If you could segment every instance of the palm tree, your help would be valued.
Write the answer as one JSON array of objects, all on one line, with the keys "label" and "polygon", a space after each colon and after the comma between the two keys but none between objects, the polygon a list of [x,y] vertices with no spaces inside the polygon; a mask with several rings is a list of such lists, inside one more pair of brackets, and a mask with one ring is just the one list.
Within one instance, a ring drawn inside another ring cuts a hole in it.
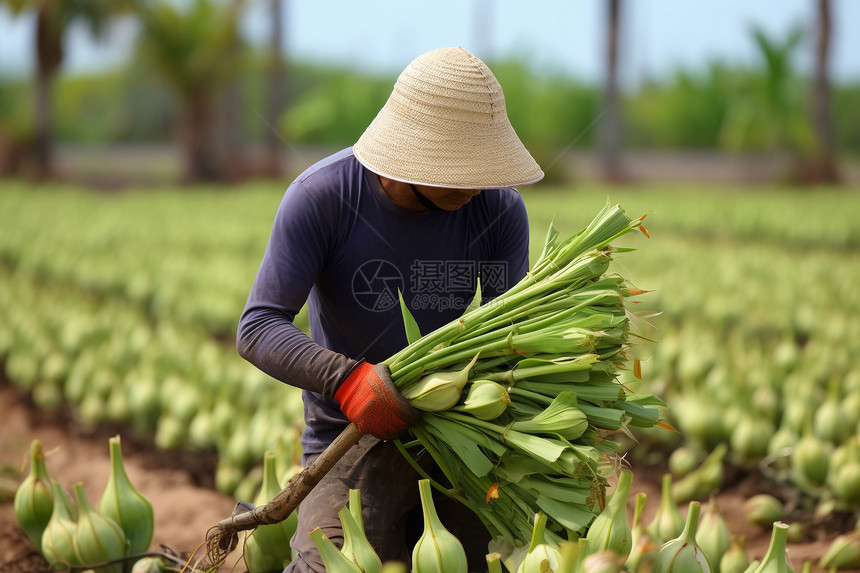
[{"label": "palm tree", "polygon": [[[226,84],[221,90],[216,102],[215,121],[216,138],[220,144],[212,151],[222,157],[220,178],[234,181],[244,178],[247,174],[247,168],[245,154],[245,141],[243,125],[243,114],[237,112],[243,109],[243,102],[242,77],[237,72]],[[242,56],[243,46],[238,41],[233,45],[234,57],[239,60]],[[241,9],[243,0],[229,0],[232,9],[238,13]]]},{"label": "palm tree", "polygon": [[266,127],[264,134],[264,151],[262,163],[260,170],[264,175],[275,177],[281,173],[280,158],[282,142],[276,127],[279,123],[279,119],[285,103],[285,81],[284,64],[282,53],[284,42],[284,32],[283,19],[284,11],[283,0],[269,0],[271,27],[269,42],[269,57],[266,81],[265,105]]},{"label": "palm tree", "polygon": [[839,177],[836,161],[836,154],[830,104],[830,86],[829,73],[830,47],[833,25],[829,0],[816,0],[817,14],[817,29],[814,76],[812,91],[812,123],[817,137],[818,149],[809,162],[808,170],[808,179],[817,182],[837,182]]},{"label": "palm tree", "polygon": [[0,0],[16,14],[31,10],[36,12],[36,26],[35,49],[36,53],[35,106],[33,149],[32,149],[38,177],[49,177],[53,171],[53,113],[52,96],[54,83],[64,58],[63,41],[65,33],[73,23],[82,21],[94,36],[100,36],[111,17],[129,12],[135,5],[135,0]]},{"label": "palm tree", "polygon": [[619,181],[625,179],[621,163],[620,153],[621,125],[619,106],[618,67],[619,46],[620,42],[621,0],[609,0],[608,5],[607,18],[606,59],[604,93],[604,116],[601,126],[601,159],[604,177],[611,181]]},{"label": "palm tree", "polygon": [[759,149],[774,152],[780,157],[787,159],[785,175],[794,182],[806,181],[805,164],[815,151],[815,137],[805,106],[806,84],[795,69],[795,57],[804,40],[804,30],[800,27],[793,27],[782,39],[770,36],[756,26],[751,31],[763,65],[752,70],[738,82],[736,95],[731,101],[721,129],[720,138],[721,144],[733,151]]},{"label": "palm tree", "polygon": [[219,156],[215,133],[216,103],[219,90],[237,74],[240,54],[236,48],[241,42],[237,29],[242,2],[233,2],[223,5],[213,0],[193,0],[187,10],[181,11],[165,0],[159,0],[146,6],[140,13],[143,30],[140,39],[140,53],[149,60],[172,88],[179,100],[181,111],[179,135],[186,154],[184,177],[186,181],[220,180],[225,176],[225,165]]}]

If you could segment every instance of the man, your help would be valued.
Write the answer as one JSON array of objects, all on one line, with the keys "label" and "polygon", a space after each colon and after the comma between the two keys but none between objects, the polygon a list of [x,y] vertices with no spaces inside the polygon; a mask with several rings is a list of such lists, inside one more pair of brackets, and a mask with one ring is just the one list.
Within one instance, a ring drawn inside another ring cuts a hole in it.
[{"label": "man", "polygon": [[[485,298],[497,297],[523,277],[528,268],[528,224],[525,208],[515,186],[538,182],[544,174],[519,140],[508,119],[502,89],[484,62],[459,47],[428,52],[411,62],[398,79],[388,101],[355,145],[314,164],[290,185],[277,212],[269,244],[240,321],[237,344],[240,355],[276,379],[303,389],[306,428],[302,436],[303,462],[307,466],[352,420],[365,435],[299,506],[299,527],[291,543],[298,555],[286,572],[325,571],[307,532],[319,526],[337,546],[343,543],[337,511],[347,503],[349,489],[360,489],[366,535],[382,561],[410,561],[411,544],[420,536],[422,525],[417,483],[419,476],[389,440],[403,436],[421,417],[398,393],[382,361],[407,345],[398,296],[400,292],[424,334],[460,316],[473,296],[478,278]],[[474,514],[442,495],[437,507],[444,524],[462,541],[473,569],[484,566],[489,534]],[[312,339],[307,337],[291,321],[307,301]],[[432,471],[432,458],[418,453],[418,463]]]}]

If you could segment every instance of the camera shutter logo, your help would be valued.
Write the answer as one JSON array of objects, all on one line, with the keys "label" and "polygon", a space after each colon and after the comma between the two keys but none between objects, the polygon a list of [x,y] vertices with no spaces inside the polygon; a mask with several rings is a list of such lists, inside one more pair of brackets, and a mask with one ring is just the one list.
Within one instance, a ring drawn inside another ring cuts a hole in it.
[{"label": "camera shutter logo", "polygon": [[353,275],[352,284],[353,295],[357,303],[364,309],[376,312],[384,312],[399,304],[398,291],[403,291],[404,281],[399,269],[389,262],[384,260],[371,260],[362,264]]}]

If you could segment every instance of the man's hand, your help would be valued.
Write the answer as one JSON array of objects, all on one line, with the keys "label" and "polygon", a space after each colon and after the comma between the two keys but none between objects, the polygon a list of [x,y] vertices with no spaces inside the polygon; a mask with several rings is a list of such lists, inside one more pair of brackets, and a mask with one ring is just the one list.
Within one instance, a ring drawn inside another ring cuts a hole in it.
[{"label": "man's hand", "polygon": [[405,398],[399,393],[391,379],[388,367],[384,364],[374,365],[362,361],[350,374],[335,393],[334,398],[340,402],[342,412],[365,434],[369,434],[381,439],[395,439],[421,420],[421,414],[407,402]]}]

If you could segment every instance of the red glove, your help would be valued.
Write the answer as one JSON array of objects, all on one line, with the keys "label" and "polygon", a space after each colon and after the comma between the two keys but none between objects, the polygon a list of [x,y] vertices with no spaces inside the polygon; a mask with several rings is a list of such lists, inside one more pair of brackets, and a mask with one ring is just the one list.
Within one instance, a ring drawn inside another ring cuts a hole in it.
[{"label": "red glove", "polygon": [[365,434],[369,434],[384,440],[397,438],[420,421],[421,415],[398,391],[391,379],[389,369],[385,364],[374,365],[363,362],[348,375],[333,397],[340,402],[342,412]]}]

